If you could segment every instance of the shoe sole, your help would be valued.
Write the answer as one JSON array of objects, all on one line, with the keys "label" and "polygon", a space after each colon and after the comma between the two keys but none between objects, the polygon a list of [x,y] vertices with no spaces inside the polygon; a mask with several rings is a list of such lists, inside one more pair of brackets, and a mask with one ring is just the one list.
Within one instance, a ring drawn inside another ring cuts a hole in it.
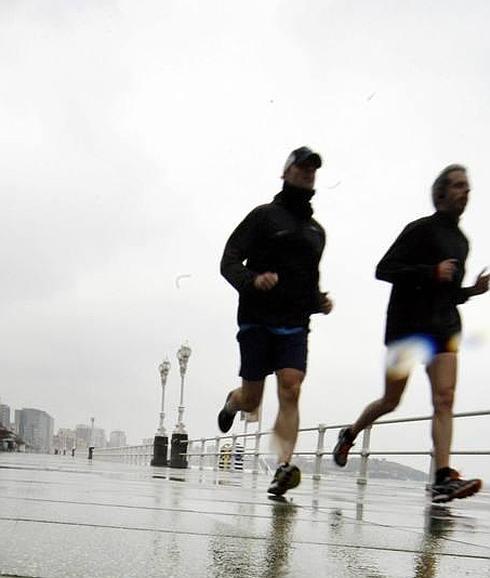
[{"label": "shoe sole", "polygon": [[226,409],[226,404],[231,396],[232,392],[230,392],[227,396],[225,401],[225,405],[220,411],[218,415],[218,420],[217,418],[218,426],[219,428],[222,433],[226,433],[230,430],[233,425],[234,419],[236,415],[236,411],[228,426],[224,425],[222,423],[222,416],[227,416],[223,419],[227,420],[227,419],[230,414]]},{"label": "shoe sole", "polygon": [[279,484],[278,486],[274,488],[270,487],[267,492],[276,496],[281,496],[287,492],[288,490],[296,488],[300,484],[301,480],[301,473],[299,469],[296,469],[292,471],[290,476],[288,480],[287,486],[283,486]]},{"label": "shoe sole", "polygon": [[[339,450],[337,448],[342,446],[344,442],[341,441],[341,438],[346,429],[347,428],[343,428],[339,433],[338,441],[333,451],[333,459],[335,463],[338,467],[345,467],[347,463],[348,459],[348,455],[344,456],[341,454],[339,454]],[[352,444],[349,450],[349,452],[352,446]]]},{"label": "shoe sole", "polygon": [[341,468],[345,467],[347,463],[347,459],[343,460],[339,460],[338,456],[334,453],[333,456],[334,464],[335,462],[336,466],[341,467]]},{"label": "shoe sole", "polygon": [[[229,413],[223,408],[218,415],[218,426],[220,430],[222,433],[226,433],[230,430],[233,425],[234,420],[235,416],[232,418],[227,428],[222,422],[222,419],[228,419]],[[222,415],[224,415],[227,417],[222,418]]]},{"label": "shoe sole", "polygon": [[432,503],[446,503],[451,501],[455,499],[462,499],[473,495],[479,492],[481,488],[482,484],[481,480],[476,480],[473,482],[469,483],[458,490],[454,492],[450,495],[446,495],[442,494],[438,496],[434,496],[432,499]]}]

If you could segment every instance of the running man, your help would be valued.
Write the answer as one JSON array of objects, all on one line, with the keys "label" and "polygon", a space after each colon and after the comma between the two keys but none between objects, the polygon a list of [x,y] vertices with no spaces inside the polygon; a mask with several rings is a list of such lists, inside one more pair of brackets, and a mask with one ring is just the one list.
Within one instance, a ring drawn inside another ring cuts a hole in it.
[{"label": "running man", "polygon": [[283,172],[283,188],[270,203],[259,206],[252,210],[238,226],[227,241],[221,263],[221,273],[239,293],[238,319],[239,331],[237,337],[240,349],[242,385],[228,394],[225,404],[218,417],[218,425],[222,432],[229,431],[239,410],[253,412],[261,402],[266,376],[275,372],[277,379],[279,408],[274,427],[274,435],[278,450],[279,466],[268,490],[270,494],[281,495],[300,484],[301,472],[291,461],[296,442],[299,423],[298,401],[307,363],[307,342],[310,315],[314,313],[330,313],[333,305],[327,294],[319,291],[319,264],[325,244],[325,232],[321,225],[312,218],[313,211],[310,201],[313,196],[316,172],[322,165],[320,156],[305,146],[292,151],[287,159]]},{"label": "running man", "polygon": [[341,467],[346,465],[349,451],[359,433],[380,417],[392,411],[398,406],[412,369],[411,351],[412,345],[428,344],[429,352],[424,361],[431,386],[433,407],[432,432],[436,470],[432,491],[433,502],[444,502],[473,495],[480,490],[482,483],[479,479],[463,480],[449,464],[452,435],[452,411],[456,382],[458,346],[462,323],[456,306],[471,297],[488,292],[489,275],[482,271],[473,286],[461,288],[469,246],[468,241],[458,226],[459,218],[465,210],[470,190],[466,168],[460,165],[450,165],[441,172],[432,185],[432,200],[437,211],[430,216],[419,219],[407,225],[377,266],[375,277],[393,284],[387,314],[385,341],[388,348],[384,395],[368,405],[354,424],[341,430],[333,453],[334,461]]}]

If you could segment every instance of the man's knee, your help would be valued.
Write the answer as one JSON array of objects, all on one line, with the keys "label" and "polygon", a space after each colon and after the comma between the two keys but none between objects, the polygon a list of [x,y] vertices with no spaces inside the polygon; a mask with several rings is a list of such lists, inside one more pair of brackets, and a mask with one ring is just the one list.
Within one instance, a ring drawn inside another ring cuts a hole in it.
[{"label": "man's knee", "polygon": [[300,394],[302,382],[304,378],[304,373],[293,369],[288,369],[278,372],[278,385],[279,401],[286,403],[297,403]]},{"label": "man's knee", "polygon": [[446,413],[451,412],[453,407],[454,401],[454,390],[451,389],[446,391],[440,392],[434,395],[433,400],[434,409],[435,413]]}]

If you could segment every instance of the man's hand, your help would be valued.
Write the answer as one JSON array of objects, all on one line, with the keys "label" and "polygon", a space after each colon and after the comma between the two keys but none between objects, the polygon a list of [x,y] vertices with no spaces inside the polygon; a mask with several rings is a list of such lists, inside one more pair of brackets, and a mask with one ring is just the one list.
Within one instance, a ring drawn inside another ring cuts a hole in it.
[{"label": "man's hand", "polygon": [[322,300],[320,304],[320,310],[323,314],[327,315],[328,314],[332,311],[333,307],[333,301],[328,297],[328,293],[322,293]]},{"label": "man's hand", "polygon": [[489,287],[489,282],[490,274],[486,274],[486,268],[484,268],[477,277],[474,285],[469,288],[470,294],[472,296],[479,295],[484,293],[488,291]]},{"label": "man's hand", "polygon": [[457,259],[448,259],[439,263],[436,267],[436,277],[439,282],[451,282],[457,269]]},{"label": "man's hand", "polygon": [[266,272],[258,275],[254,280],[254,287],[259,290],[264,291],[268,291],[274,287],[278,282],[278,274],[271,272]]}]

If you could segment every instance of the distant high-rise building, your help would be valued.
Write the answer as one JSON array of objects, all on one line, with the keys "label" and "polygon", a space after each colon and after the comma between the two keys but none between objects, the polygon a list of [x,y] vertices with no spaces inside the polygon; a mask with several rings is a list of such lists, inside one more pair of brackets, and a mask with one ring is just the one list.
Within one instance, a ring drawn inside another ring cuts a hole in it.
[{"label": "distant high-rise building", "polygon": [[10,420],[11,411],[9,406],[4,404],[0,404],[0,425],[4,426],[5,428],[10,429],[11,425]]},{"label": "distant high-rise building", "polygon": [[14,430],[18,435],[19,433],[20,424],[21,414],[21,410],[16,409],[15,411],[14,409]]},{"label": "distant high-rise building", "polygon": [[57,434],[53,438],[53,444],[54,448],[63,451],[70,451],[74,448],[76,448],[76,434],[74,430],[67,428],[59,428]]},{"label": "distant high-rise building", "polygon": [[88,425],[84,424],[80,424],[75,427],[76,443],[76,448],[86,448],[90,446],[91,429]]},{"label": "distant high-rise building", "polygon": [[107,443],[107,442],[105,434],[105,430],[101,428],[93,428],[93,434],[92,445],[97,448],[102,448],[106,447]]},{"label": "distant high-rise building", "polygon": [[125,432],[120,430],[115,430],[110,433],[109,443],[109,447],[120,447],[125,446],[127,445],[126,436]]},{"label": "distant high-rise building", "polygon": [[92,428],[91,426],[83,424],[78,424],[75,429],[77,443],[76,448],[85,448],[92,446],[100,448],[102,447],[106,447],[107,443],[105,435],[105,430],[101,428]]},{"label": "distant high-rise building", "polygon": [[52,443],[54,424],[54,419],[46,412],[38,409],[30,408],[24,408],[16,411],[16,424],[18,424],[18,433],[26,445],[26,450],[41,453],[50,453],[52,449]]}]

